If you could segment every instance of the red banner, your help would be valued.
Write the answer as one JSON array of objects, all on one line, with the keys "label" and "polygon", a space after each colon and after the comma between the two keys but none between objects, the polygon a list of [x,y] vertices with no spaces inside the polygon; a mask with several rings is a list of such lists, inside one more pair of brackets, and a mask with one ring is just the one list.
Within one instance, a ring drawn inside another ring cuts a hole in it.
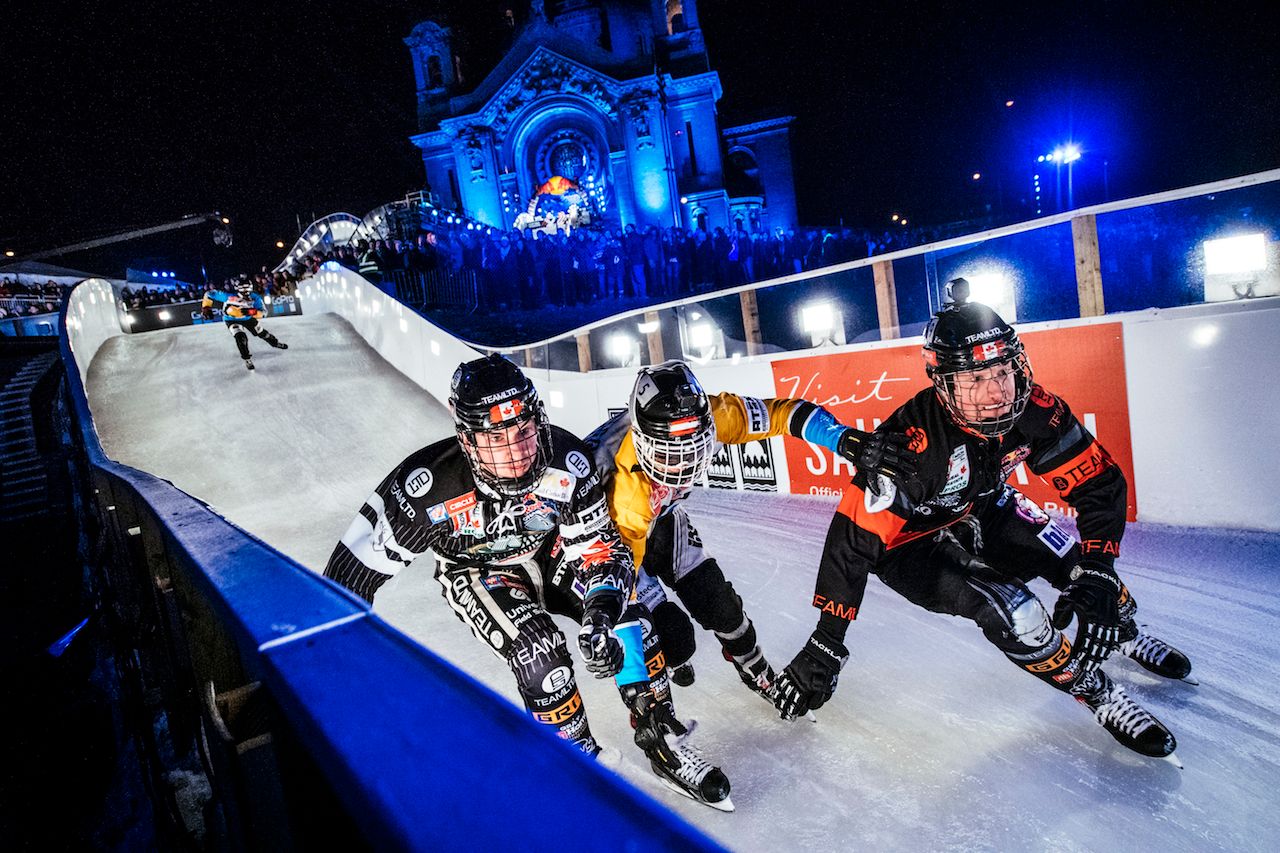
[{"label": "red banner", "polygon": [[[1102,323],[1021,334],[1037,382],[1066,401],[1075,415],[1094,435],[1123,469],[1129,485],[1128,521],[1136,520],[1137,491],[1133,473],[1122,328],[1120,323]],[[773,361],[776,396],[802,398],[824,406],[844,423],[869,431],[928,384],[919,344]],[[789,437],[784,440],[792,494],[839,495],[853,473],[850,464],[826,451]],[[1019,465],[1009,481],[1048,511],[1074,515],[1055,489]]]}]

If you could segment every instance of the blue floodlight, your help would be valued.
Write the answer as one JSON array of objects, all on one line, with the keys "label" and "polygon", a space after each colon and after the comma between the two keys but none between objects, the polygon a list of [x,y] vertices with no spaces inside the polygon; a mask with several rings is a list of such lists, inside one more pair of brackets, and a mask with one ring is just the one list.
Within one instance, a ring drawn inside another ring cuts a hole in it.
[{"label": "blue floodlight", "polygon": [[1043,155],[1039,155],[1037,159],[1037,162],[1044,162],[1047,158]]},{"label": "blue floodlight", "polygon": [[1071,163],[1081,158],[1081,152],[1079,146],[1073,143],[1069,143],[1061,149],[1063,162],[1067,163]]}]

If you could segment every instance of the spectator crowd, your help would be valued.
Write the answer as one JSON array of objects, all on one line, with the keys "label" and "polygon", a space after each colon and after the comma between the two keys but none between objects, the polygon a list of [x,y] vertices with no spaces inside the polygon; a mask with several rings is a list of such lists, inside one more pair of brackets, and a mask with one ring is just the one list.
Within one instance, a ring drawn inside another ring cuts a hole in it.
[{"label": "spectator crowd", "polygon": [[534,230],[501,230],[456,218],[453,223],[437,222],[411,240],[378,239],[319,250],[296,262],[291,269],[302,278],[313,273],[325,262],[334,261],[376,282],[432,273],[474,275],[479,310],[530,310],[548,306],[564,307],[606,300],[635,299],[652,302],[683,297],[797,273],[907,248],[972,230],[972,225],[955,229],[902,228],[878,233],[848,227],[783,230],[750,233],[741,228],[702,230],[668,227],[558,230],[554,235]]},{"label": "spectator crowd", "polygon": [[62,301],[71,288],[66,285],[62,285],[50,280],[43,284],[27,284],[16,279],[7,277],[0,280],[0,319],[49,313],[58,311]]},{"label": "spectator crowd", "polygon": [[265,297],[290,296],[295,294],[298,279],[290,273],[284,272],[273,273],[264,271],[252,276],[244,275],[228,278],[219,285],[202,286],[194,284],[180,283],[172,287],[152,287],[145,285],[135,289],[127,285],[120,290],[121,305],[128,310],[138,310],[143,308],[197,301],[201,301],[205,293],[211,289],[233,292],[237,281],[246,277],[253,283],[255,291]]}]

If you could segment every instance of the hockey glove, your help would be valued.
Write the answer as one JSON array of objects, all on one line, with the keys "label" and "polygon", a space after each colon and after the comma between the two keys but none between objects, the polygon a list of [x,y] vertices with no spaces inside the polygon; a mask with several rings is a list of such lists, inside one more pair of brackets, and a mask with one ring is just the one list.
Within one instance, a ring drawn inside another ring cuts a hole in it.
[{"label": "hockey glove", "polygon": [[848,658],[848,650],[819,627],[813,633],[799,653],[778,677],[775,683],[774,703],[783,720],[793,720],[821,707],[834,694],[839,674]]},{"label": "hockey glove", "polygon": [[204,320],[212,320],[214,316],[212,307],[202,307],[201,312],[201,318]]},{"label": "hockey glove", "polygon": [[612,677],[622,670],[624,658],[624,651],[621,643],[612,630],[617,618],[615,614],[621,609],[620,596],[607,593],[598,593],[588,597],[585,606],[581,629],[578,635],[578,644],[588,670],[597,678]]},{"label": "hockey glove", "polygon": [[1075,655],[1080,659],[1080,672],[1097,669],[1119,645],[1121,621],[1119,613],[1119,598],[1122,585],[1114,570],[1107,563],[1086,559],[1070,571],[1071,581],[1058,597],[1051,622],[1059,630],[1066,629],[1074,614],[1080,622],[1077,630]]},{"label": "hockey glove", "polygon": [[917,471],[917,454],[908,449],[911,440],[905,434],[888,432],[876,432],[868,433],[850,428],[842,433],[837,445],[838,454],[853,463],[871,479],[872,473],[878,473],[898,481],[911,477]]}]

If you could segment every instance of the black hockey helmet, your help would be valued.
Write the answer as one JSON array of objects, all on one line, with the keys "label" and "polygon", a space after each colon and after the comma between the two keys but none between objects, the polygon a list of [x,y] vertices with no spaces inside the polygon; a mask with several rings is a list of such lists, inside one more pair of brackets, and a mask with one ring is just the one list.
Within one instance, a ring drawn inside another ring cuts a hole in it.
[{"label": "black hockey helmet", "polygon": [[[1014,329],[989,307],[981,303],[969,302],[970,286],[967,280],[958,277],[947,284],[947,304],[932,319],[925,330],[923,352],[927,374],[932,380],[939,399],[957,424],[968,432],[987,437],[998,437],[1007,433],[1024,410],[1030,395],[1033,379],[1032,371],[1023,346]],[[989,369],[1009,364],[1013,380],[1012,391],[997,403],[973,399],[974,381],[995,379],[998,372]],[[990,417],[982,416],[984,410],[998,412]]]},{"label": "black hockey helmet", "polygon": [[701,480],[712,458],[716,435],[715,424],[707,395],[685,362],[673,360],[639,370],[630,400],[630,414],[637,459],[643,471],[651,480],[672,488],[686,488]]},{"label": "black hockey helmet", "polygon": [[479,482],[500,496],[519,497],[528,494],[538,485],[548,466],[551,455],[550,425],[534,385],[515,364],[497,354],[460,364],[452,377],[449,401],[459,441]]}]

